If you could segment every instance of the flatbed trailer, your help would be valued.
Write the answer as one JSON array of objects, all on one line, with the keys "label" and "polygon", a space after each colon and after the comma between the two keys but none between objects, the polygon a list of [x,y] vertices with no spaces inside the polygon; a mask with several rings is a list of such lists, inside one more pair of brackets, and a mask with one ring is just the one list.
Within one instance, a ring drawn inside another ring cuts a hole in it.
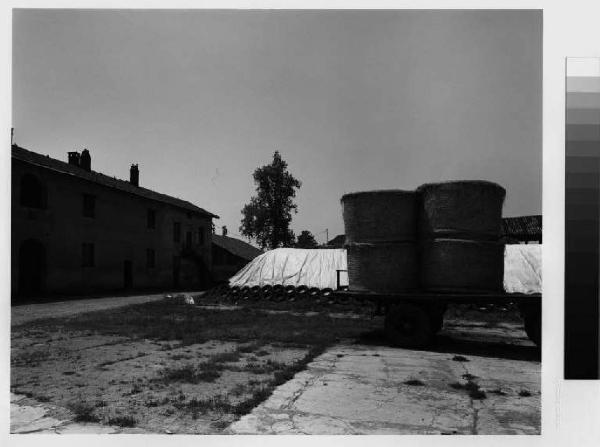
[{"label": "flatbed trailer", "polygon": [[496,305],[513,303],[517,305],[525,324],[525,330],[529,338],[537,345],[541,346],[541,294],[504,293],[462,292],[431,292],[419,291],[396,293],[377,293],[366,291],[343,290],[338,284],[338,290],[332,292],[338,300],[350,299],[370,301],[385,309],[385,333],[389,340],[397,346],[416,348],[427,347],[433,340],[433,336],[442,328],[444,315],[448,304],[492,304]]}]

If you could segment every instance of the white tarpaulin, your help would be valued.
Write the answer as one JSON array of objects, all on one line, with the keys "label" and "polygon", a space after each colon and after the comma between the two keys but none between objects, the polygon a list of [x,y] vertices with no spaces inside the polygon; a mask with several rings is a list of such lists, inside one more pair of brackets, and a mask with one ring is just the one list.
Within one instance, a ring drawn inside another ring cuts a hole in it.
[{"label": "white tarpaulin", "polygon": [[542,244],[515,244],[515,245],[505,245],[504,282],[504,288],[507,293],[524,293],[529,294],[542,292]]},{"label": "white tarpaulin", "polygon": [[[257,257],[247,265],[229,280],[230,286],[248,287],[280,284],[284,286],[288,285],[335,289],[337,285],[336,276],[336,270],[347,270],[346,249],[301,249],[279,248],[265,253]],[[506,292],[513,293],[541,293],[542,284],[541,273],[541,245],[506,245],[505,257],[504,287]],[[348,285],[347,275],[344,271],[340,278],[340,285]]]},{"label": "white tarpaulin", "polygon": [[[336,289],[336,270],[347,270],[346,249],[301,249],[279,248],[267,252],[257,257],[248,264],[228,281],[231,286],[259,286],[280,284],[297,286],[304,285],[309,287],[326,288]],[[341,285],[347,285],[347,275],[344,271],[341,281]]]}]

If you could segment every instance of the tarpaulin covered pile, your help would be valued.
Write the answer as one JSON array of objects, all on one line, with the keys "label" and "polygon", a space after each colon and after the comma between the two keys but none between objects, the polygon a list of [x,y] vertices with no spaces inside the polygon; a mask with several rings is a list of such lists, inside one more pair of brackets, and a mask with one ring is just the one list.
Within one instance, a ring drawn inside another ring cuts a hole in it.
[{"label": "tarpaulin covered pile", "polygon": [[[265,253],[257,257],[247,265],[229,280],[229,286],[248,287],[280,284],[285,286],[289,285],[336,289],[337,284],[337,270],[347,270],[346,249],[301,249],[279,248]],[[505,291],[509,293],[541,293],[542,289],[541,266],[542,245],[506,245],[505,251],[504,284]],[[348,285],[347,275],[344,271],[340,278],[340,285]]]},{"label": "tarpaulin covered pile", "polygon": [[[267,252],[257,257],[247,265],[229,280],[230,286],[248,287],[280,284],[285,286],[289,285],[336,289],[336,270],[347,270],[346,249],[302,249],[278,248]],[[347,276],[345,272],[342,278],[341,285],[348,285]]]},{"label": "tarpaulin covered pile", "polygon": [[515,244],[515,245],[505,245],[504,282],[504,288],[507,293],[524,293],[529,294],[542,292],[542,245],[538,244]]}]

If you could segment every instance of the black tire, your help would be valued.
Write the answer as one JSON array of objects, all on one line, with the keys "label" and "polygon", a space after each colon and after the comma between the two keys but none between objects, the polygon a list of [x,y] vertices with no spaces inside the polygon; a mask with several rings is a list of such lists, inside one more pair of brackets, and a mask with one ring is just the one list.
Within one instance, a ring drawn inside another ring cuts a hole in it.
[{"label": "black tire", "polygon": [[537,346],[541,347],[541,317],[540,312],[529,312],[525,314],[524,319],[525,332],[527,333],[529,339],[534,342]]},{"label": "black tire", "polygon": [[398,303],[389,307],[385,319],[385,332],[387,339],[397,346],[411,348],[422,348],[428,346],[431,342],[433,338],[433,333],[431,320],[428,312],[424,307],[409,303]]},{"label": "black tire", "polygon": [[436,305],[430,306],[428,310],[430,318],[432,330],[434,334],[438,333],[442,329],[444,320],[444,316],[447,306],[444,304],[440,305]]}]

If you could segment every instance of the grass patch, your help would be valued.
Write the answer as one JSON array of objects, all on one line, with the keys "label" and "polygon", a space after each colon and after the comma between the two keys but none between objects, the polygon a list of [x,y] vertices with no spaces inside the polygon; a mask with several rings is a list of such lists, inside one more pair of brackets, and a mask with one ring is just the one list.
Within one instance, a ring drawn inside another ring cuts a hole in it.
[{"label": "grass patch", "polygon": [[468,381],[471,381],[477,378],[479,378],[478,377],[469,373],[466,373],[462,375],[462,378]]},{"label": "grass patch", "polygon": [[499,388],[489,391],[489,392],[496,395],[504,396],[508,394],[507,393],[503,391]]},{"label": "grass patch", "polygon": [[215,340],[248,341],[261,345],[276,343],[311,345],[331,344],[338,338],[354,338],[375,327],[375,322],[365,319],[354,319],[332,318],[325,314],[314,315],[309,317],[285,313],[273,315],[257,308],[244,308],[228,311],[204,309],[193,306],[182,307],[167,300],[124,306],[118,313],[111,309],[87,313],[65,318],[53,318],[38,320],[13,328],[13,331],[32,327],[38,329],[62,331],[92,331],[104,335],[115,335],[138,339],[146,339],[179,342],[177,347]]},{"label": "grass patch", "polygon": [[166,384],[174,382],[179,382],[195,384],[203,382],[213,382],[221,376],[222,369],[220,365],[210,362],[206,362],[196,367],[190,364],[175,368],[166,368],[160,372],[160,376],[159,380]]},{"label": "grass patch", "polygon": [[108,423],[108,424],[125,428],[135,427],[137,425],[137,421],[134,417],[130,416],[123,416],[119,415],[114,417],[109,418]]},{"label": "grass patch", "polygon": [[449,386],[454,389],[459,390],[465,390],[468,394],[471,399],[476,400],[482,400],[488,398],[485,392],[479,388],[479,386],[475,381],[470,380],[463,384],[458,382],[451,383]]},{"label": "grass patch", "polygon": [[453,361],[460,362],[469,362],[469,359],[463,356],[459,355],[455,355],[452,359]]},{"label": "grass patch", "polygon": [[68,409],[74,414],[74,422],[99,422],[100,419],[94,414],[95,409],[95,405],[88,404],[87,402],[73,402],[68,405]]}]

